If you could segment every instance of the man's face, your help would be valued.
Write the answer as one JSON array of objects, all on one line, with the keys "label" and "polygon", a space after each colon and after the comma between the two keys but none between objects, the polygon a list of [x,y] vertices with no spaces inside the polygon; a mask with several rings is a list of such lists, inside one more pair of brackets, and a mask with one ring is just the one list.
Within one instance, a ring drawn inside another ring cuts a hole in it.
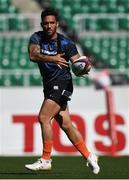
[{"label": "man's face", "polygon": [[46,35],[52,38],[54,38],[56,36],[56,32],[58,24],[58,22],[56,20],[55,16],[51,15],[47,15],[49,16],[45,16],[42,22],[43,31],[47,34]]}]

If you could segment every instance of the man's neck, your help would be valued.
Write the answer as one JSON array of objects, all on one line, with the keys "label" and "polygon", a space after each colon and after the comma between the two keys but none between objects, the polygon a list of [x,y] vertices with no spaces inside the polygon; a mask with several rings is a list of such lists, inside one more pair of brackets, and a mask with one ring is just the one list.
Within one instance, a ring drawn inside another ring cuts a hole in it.
[{"label": "man's neck", "polygon": [[52,36],[49,36],[45,35],[46,39],[51,40],[57,39],[58,33],[56,33]]},{"label": "man's neck", "polygon": [[57,39],[57,33],[53,35],[50,39],[52,40]]}]

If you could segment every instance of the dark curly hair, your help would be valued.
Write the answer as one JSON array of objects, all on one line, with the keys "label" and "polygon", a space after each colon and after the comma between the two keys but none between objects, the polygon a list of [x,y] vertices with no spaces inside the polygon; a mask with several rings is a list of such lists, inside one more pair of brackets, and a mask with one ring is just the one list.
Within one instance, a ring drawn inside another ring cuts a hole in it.
[{"label": "dark curly hair", "polygon": [[58,13],[55,9],[48,7],[50,8],[44,9],[41,13],[41,20],[43,20],[45,16],[51,15],[55,16],[56,20],[58,21],[59,20]]}]

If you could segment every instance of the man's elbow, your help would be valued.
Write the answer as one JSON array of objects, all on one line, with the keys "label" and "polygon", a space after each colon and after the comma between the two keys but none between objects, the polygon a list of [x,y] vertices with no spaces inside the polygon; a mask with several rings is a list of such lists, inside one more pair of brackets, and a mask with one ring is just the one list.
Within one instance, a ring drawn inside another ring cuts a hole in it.
[{"label": "man's elbow", "polygon": [[36,58],[37,59],[35,55],[36,54],[30,53],[29,55],[30,61],[36,62]]},{"label": "man's elbow", "polygon": [[29,56],[30,61],[35,62],[35,58],[31,56]]}]

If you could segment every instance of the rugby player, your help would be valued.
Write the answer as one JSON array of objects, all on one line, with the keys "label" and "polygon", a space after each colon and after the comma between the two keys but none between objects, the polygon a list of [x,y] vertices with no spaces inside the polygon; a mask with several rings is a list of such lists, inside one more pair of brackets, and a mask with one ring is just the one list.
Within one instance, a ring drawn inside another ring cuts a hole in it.
[{"label": "rugby player", "polygon": [[59,21],[57,12],[54,9],[48,8],[41,12],[41,25],[43,29],[42,31],[35,32],[31,35],[29,43],[29,52],[30,60],[38,64],[39,69],[43,80],[44,92],[44,99],[38,116],[41,127],[42,135],[43,151],[40,159],[32,164],[28,164],[24,166],[31,170],[48,170],[52,168],[51,151],[52,153],[53,138],[52,119],[54,118],[58,123],[61,129],[64,131],[71,142],[82,155],[86,160],[88,166],[91,167],[93,173],[98,175],[100,168],[97,162],[97,156],[89,151],[85,144],[81,134],[75,126],[74,127],[70,118],[69,110],[67,102],[71,100],[71,96],[73,92],[72,75],[71,77],[70,69],[68,63],[70,59],[71,63],[80,57],[80,55],[74,43],[68,38],[61,34],[57,32],[58,24],[59,26]]}]

